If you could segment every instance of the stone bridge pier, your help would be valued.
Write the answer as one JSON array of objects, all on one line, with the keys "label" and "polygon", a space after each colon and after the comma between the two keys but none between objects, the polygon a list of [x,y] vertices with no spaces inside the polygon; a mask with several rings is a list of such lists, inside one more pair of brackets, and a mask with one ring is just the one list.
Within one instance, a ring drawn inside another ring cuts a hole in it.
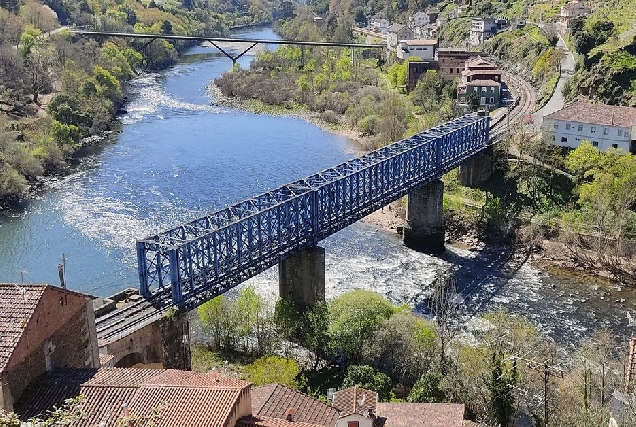
[{"label": "stone bridge pier", "polygon": [[303,250],[279,263],[279,296],[282,298],[290,298],[298,307],[310,307],[321,301],[325,302],[325,249],[319,246],[315,246]]},{"label": "stone bridge pier", "polygon": [[492,174],[494,166],[494,154],[493,147],[490,146],[481,152],[469,158],[459,167],[458,176],[459,183],[463,186],[472,187],[477,187],[489,179]]},{"label": "stone bridge pier", "polygon": [[132,333],[122,337],[108,340],[99,340],[98,344],[101,363],[103,367],[131,367],[137,365],[148,365],[161,366],[167,369],[191,370],[191,364],[189,322],[187,312],[170,312],[158,320],[136,330]]},{"label": "stone bridge pier", "polygon": [[441,180],[435,180],[416,189],[407,195],[407,200],[406,215],[407,225],[403,230],[403,241],[406,246],[415,250],[427,253],[436,254],[445,251],[444,242],[445,232],[443,218],[443,193],[444,185]]}]

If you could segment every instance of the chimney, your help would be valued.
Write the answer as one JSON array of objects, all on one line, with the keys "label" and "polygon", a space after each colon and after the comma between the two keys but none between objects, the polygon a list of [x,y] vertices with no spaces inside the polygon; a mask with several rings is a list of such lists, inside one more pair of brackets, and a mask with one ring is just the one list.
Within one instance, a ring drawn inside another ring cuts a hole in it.
[{"label": "chimney", "polygon": [[288,408],[285,413],[285,419],[288,421],[292,422],[295,420],[293,419],[296,412],[296,409],[294,408]]}]

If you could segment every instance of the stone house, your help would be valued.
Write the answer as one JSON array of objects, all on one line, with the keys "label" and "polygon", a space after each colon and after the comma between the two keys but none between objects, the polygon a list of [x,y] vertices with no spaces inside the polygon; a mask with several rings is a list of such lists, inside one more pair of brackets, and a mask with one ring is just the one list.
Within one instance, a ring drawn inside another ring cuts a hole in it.
[{"label": "stone house", "polygon": [[403,24],[393,24],[388,28],[387,33],[387,47],[390,52],[394,52],[400,40],[408,39],[412,39],[414,35],[412,30]]},{"label": "stone house", "polygon": [[462,80],[458,87],[458,102],[464,104],[468,103],[472,94],[477,97],[480,106],[491,108],[499,106],[501,101],[502,83],[501,74],[503,73],[497,68],[496,64],[479,56],[476,58],[467,60],[462,75]]},{"label": "stone house", "polygon": [[612,148],[619,148],[627,152],[636,153],[636,142],[634,138],[636,131],[636,108],[576,102],[544,117],[542,127],[543,131],[553,133],[553,143],[559,146],[575,148],[584,140],[590,141],[592,145],[602,151]]},{"label": "stone house", "polygon": [[0,284],[0,301],[2,313],[0,317],[0,403],[3,409],[9,412],[13,411],[14,402],[18,400],[30,382],[39,376],[60,367],[69,367],[94,368],[99,366],[99,360],[92,297],[65,289],[49,285]]},{"label": "stone house", "polygon": [[577,1],[575,1],[561,7],[560,13],[558,17],[558,22],[565,26],[567,28],[569,28],[569,24],[572,19],[583,16],[589,15],[591,12],[591,7],[585,5]]}]

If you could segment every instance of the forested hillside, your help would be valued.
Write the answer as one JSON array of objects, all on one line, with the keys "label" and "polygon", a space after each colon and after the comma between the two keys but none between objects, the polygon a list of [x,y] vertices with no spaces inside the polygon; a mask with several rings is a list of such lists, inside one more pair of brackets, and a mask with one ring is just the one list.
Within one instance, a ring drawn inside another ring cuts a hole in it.
[{"label": "forested hillside", "polygon": [[43,175],[64,173],[76,150],[87,143],[86,137],[100,134],[109,129],[115,114],[125,101],[127,81],[141,71],[162,69],[176,62],[179,50],[187,46],[182,43],[171,43],[164,40],[132,41],[121,39],[98,40],[74,36],[65,27],[80,27],[108,31],[185,35],[213,36],[226,35],[230,26],[269,22],[277,5],[259,1],[228,2],[162,1],[78,1],[52,0],[42,3],[35,0],[0,0],[0,207],[20,199]]}]

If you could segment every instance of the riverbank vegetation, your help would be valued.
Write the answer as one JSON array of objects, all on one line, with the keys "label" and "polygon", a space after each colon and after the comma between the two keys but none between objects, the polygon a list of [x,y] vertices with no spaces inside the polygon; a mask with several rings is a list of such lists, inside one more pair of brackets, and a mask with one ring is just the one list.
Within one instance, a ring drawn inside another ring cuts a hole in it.
[{"label": "riverbank vegetation", "polygon": [[308,309],[296,306],[289,300],[278,300],[274,307],[262,300],[251,287],[244,288],[236,298],[220,296],[200,307],[198,313],[205,338],[195,347],[193,366],[202,370],[217,369],[227,374],[235,373],[256,384],[279,382],[326,401],[327,388],[341,388],[357,385],[378,392],[381,401],[435,402],[460,402],[466,404],[470,417],[487,425],[513,426],[519,420],[533,420],[534,425],[545,425],[547,415],[553,426],[604,426],[609,420],[609,402],[612,391],[622,385],[627,343],[617,343],[608,330],[597,331],[572,354],[567,355],[538,331],[536,326],[522,317],[504,312],[493,312],[473,320],[470,328],[459,327],[460,307],[456,305],[456,288],[452,273],[440,276],[426,300],[417,306],[433,320],[414,314],[410,307],[393,304],[380,295],[365,290],[354,290]]},{"label": "riverbank vegetation", "polygon": [[200,3],[191,1],[140,2],[129,0],[96,4],[50,1],[42,3],[34,0],[1,0],[0,5],[0,207],[6,207],[21,199],[46,175],[66,173],[78,149],[100,139],[110,128],[116,114],[123,107],[126,97],[126,82],[139,73],[166,68],[177,61],[179,51],[187,47],[187,43],[162,40],[135,40],[116,38],[98,40],[76,36],[60,25],[105,31],[202,36],[218,36],[227,34],[229,26],[254,24],[270,21],[276,5],[268,2],[227,4],[223,2]]}]

